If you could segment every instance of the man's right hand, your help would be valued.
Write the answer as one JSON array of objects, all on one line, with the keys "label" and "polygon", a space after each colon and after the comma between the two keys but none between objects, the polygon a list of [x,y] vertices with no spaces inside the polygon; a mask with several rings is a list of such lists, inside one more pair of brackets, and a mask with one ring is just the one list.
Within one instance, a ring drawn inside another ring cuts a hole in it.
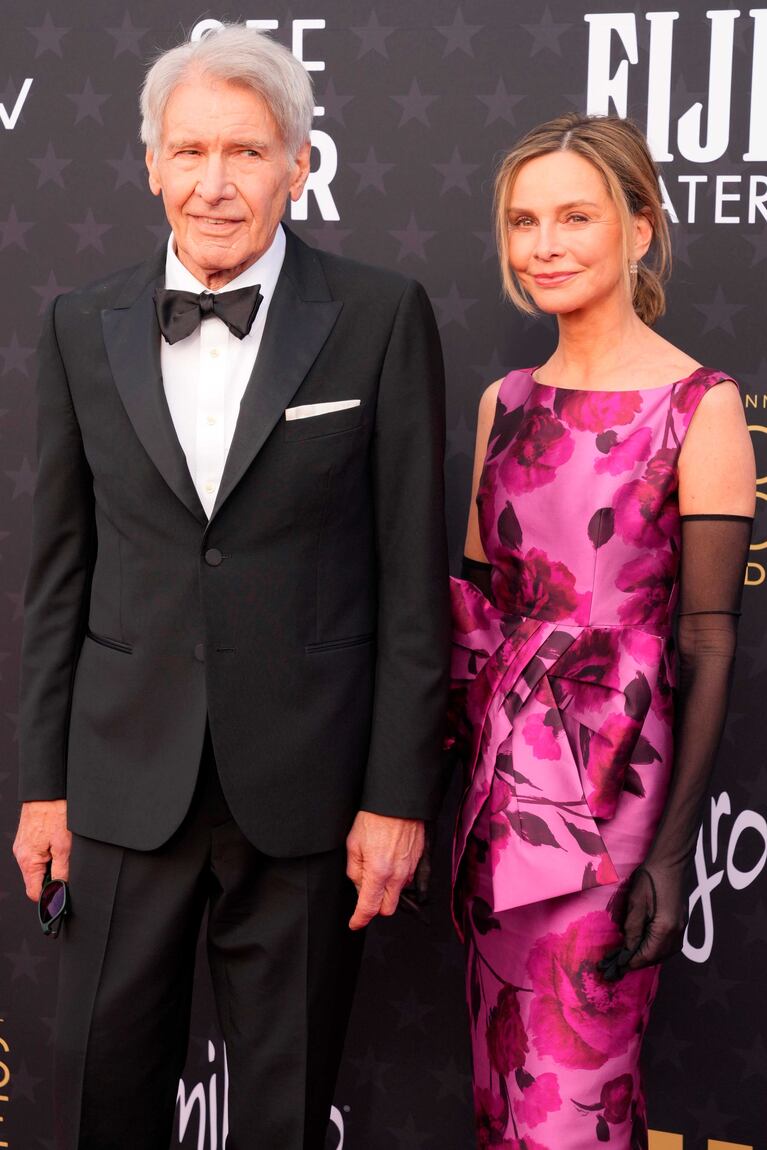
[{"label": "man's right hand", "polygon": [[13,852],[22,873],[28,898],[36,902],[39,898],[47,865],[51,861],[51,878],[67,880],[72,833],[67,828],[67,805],[65,799],[45,801],[33,801],[22,804],[19,824],[13,847]]}]

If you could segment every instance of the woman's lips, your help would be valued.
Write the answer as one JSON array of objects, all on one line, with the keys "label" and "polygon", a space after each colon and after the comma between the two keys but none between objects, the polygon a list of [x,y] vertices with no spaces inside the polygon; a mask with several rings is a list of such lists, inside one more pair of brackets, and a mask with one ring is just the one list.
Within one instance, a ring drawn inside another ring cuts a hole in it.
[{"label": "woman's lips", "polygon": [[543,287],[556,286],[567,282],[575,277],[579,273],[575,271],[571,272],[562,272],[533,275],[533,279],[536,284]]}]

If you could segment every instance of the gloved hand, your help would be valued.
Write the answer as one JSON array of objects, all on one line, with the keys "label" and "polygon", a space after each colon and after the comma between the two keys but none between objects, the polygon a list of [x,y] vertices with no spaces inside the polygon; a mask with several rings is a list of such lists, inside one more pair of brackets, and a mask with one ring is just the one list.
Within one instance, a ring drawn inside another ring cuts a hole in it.
[{"label": "gloved hand", "polygon": [[629,878],[623,921],[624,946],[606,956],[599,965],[607,981],[613,981],[632,971],[661,961],[680,950],[686,922],[689,865],[692,861],[709,782],[726,715],[744,573],[751,533],[751,520],[740,515],[684,515],[681,520],[681,563],[677,639],[679,670],[674,737],[674,765],[664,809],[653,843],[643,863]]},{"label": "gloved hand", "polygon": [[636,970],[659,962],[679,952],[682,946],[687,919],[687,901],[684,895],[686,868],[657,868],[648,863],[634,870],[629,880],[623,921],[624,945],[608,955],[597,964],[607,981],[617,981],[629,970]]}]

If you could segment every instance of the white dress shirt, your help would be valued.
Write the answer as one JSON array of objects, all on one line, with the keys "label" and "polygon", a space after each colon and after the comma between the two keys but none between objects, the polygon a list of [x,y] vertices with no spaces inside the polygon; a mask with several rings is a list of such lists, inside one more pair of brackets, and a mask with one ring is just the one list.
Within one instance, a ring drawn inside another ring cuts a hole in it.
[{"label": "white dress shirt", "polygon": [[[171,345],[161,336],[161,365],[163,384],[172,420],[192,478],[206,514],[211,515],[236,426],[241,401],[257,358],[267,314],[284,258],[286,241],[282,227],[278,226],[273,242],[261,258],[221,289],[221,293],[258,284],[263,298],[249,334],[241,341],[231,334],[225,323],[216,316],[206,316],[192,335]],[[189,291],[198,294],[207,290],[180,261],[174,249],[174,239],[172,234],[167,248],[165,289]]]}]

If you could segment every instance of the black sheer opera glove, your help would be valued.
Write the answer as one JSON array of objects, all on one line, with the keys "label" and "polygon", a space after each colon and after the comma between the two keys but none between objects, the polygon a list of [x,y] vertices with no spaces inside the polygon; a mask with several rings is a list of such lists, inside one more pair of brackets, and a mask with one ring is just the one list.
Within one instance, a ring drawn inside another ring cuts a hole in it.
[{"label": "black sheer opera glove", "polygon": [[460,578],[472,583],[482,594],[485,598],[492,602],[491,574],[492,570],[492,564],[475,560],[463,555],[461,565]]},{"label": "black sheer opera glove", "polygon": [[707,789],[725,719],[736,643],[737,625],[752,524],[751,518],[728,515],[689,515],[681,518],[681,570],[677,636],[679,679],[676,701],[674,769],[662,817],[648,856],[629,878],[623,922],[624,947],[605,958],[600,965],[606,979],[615,980],[627,971],[654,964],[681,950],[687,915],[688,873],[692,862]]}]

